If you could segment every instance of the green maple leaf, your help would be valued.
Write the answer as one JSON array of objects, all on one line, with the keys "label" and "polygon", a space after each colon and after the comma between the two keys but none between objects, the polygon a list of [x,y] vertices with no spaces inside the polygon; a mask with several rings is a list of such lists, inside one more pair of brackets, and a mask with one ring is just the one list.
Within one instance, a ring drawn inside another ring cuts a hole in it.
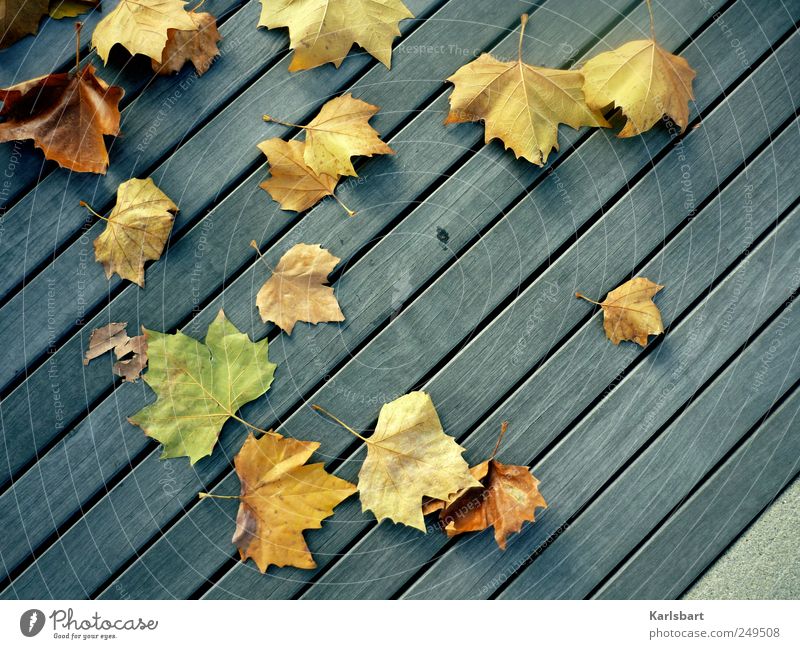
[{"label": "green maple leaf", "polygon": [[268,361],[268,340],[252,343],[248,336],[236,329],[221,310],[213,323],[209,326],[204,344],[182,333],[167,334],[145,329],[149,368],[143,379],[157,394],[158,400],[140,411],[128,420],[143,429],[145,434],[164,444],[162,459],[187,456],[193,464],[212,452],[224,423],[230,418],[247,424],[235,413],[245,404],[264,394],[272,383],[276,366]]}]

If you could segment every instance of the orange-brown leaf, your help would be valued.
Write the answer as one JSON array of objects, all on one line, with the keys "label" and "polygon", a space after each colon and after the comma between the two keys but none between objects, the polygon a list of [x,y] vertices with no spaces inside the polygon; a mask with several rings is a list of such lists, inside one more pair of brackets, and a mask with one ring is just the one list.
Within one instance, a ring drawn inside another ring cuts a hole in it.
[{"label": "orange-brown leaf", "polygon": [[322,463],[307,465],[307,461],[318,447],[318,443],[285,438],[271,432],[258,439],[250,434],[235,459],[235,468],[241,482],[240,504],[236,529],[232,541],[238,547],[242,561],[252,557],[261,572],[265,572],[270,565],[295,567],[309,569],[316,565],[303,537],[304,530],[320,528],[322,520],[330,516],[337,505],[356,491],[355,485],[326,472]]},{"label": "orange-brown leaf", "polygon": [[5,89],[0,89],[0,99],[4,103],[0,115],[6,119],[0,125],[0,142],[32,139],[35,145],[43,150],[45,157],[55,161],[61,166],[77,172],[105,173],[109,160],[103,135],[118,135],[120,121],[119,102],[124,94],[122,88],[108,85],[95,75],[95,67],[88,65],[78,72],[53,74],[27,81]]}]

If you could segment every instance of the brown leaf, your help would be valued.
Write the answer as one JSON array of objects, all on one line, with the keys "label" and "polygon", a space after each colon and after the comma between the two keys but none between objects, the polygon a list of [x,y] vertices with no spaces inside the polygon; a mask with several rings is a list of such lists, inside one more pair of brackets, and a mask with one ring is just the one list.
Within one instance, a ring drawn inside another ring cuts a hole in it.
[{"label": "brown leaf", "polygon": [[144,287],[144,265],[146,261],[159,259],[171,230],[177,205],[149,179],[132,179],[119,185],[117,196],[117,203],[106,221],[107,227],[94,243],[96,260],[104,265],[106,277],[110,278],[114,273]]},{"label": "brown leaf", "polygon": [[209,13],[197,13],[190,11],[188,15],[195,25],[197,29],[189,30],[168,29],[167,41],[162,53],[161,63],[154,59],[151,60],[152,70],[159,74],[166,75],[180,71],[187,61],[192,61],[198,76],[202,75],[208,70],[219,51],[217,44],[221,37],[218,31],[215,17]]},{"label": "brown leaf", "polygon": [[651,298],[664,287],[640,276],[623,284],[609,293],[603,302],[596,302],[577,292],[576,297],[589,301],[602,307],[604,315],[604,328],[607,336],[615,345],[624,340],[634,341],[643,347],[647,345],[648,336],[662,334],[664,330],[660,312]]},{"label": "brown leaf", "polygon": [[124,322],[120,323],[110,323],[106,326],[95,329],[91,332],[89,345],[84,358],[84,365],[87,365],[90,361],[115,348],[119,345],[125,344],[130,340],[125,330],[127,323]]},{"label": "brown leaf", "polygon": [[237,517],[237,525],[232,541],[238,547],[242,561],[252,557],[261,572],[265,572],[270,565],[295,567],[309,569],[316,565],[303,537],[304,530],[320,528],[322,520],[330,516],[337,505],[355,492],[356,486],[326,472],[322,463],[307,465],[307,461],[318,447],[318,443],[285,438],[270,431],[259,439],[250,434],[235,459],[235,468],[241,482],[240,506]]},{"label": "brown leaf", "polygon": [[277,138],[261,142],[258,146],[268,159],[269,163],[270,178],[260,184],[283,209],[302,212],[310,208],[327,196],[333,196],[352,217],[356,213],[345,206],[334,194],[334,190],[339,178],[316,174],[304,161],[304,143],[294,140],[287,142]]},{"label": "brown leaf", "polygon": [[0,125],[0,142],[30,139],[43,151],[46,158],[57,161],[60,166],[79,172],[105,173],[109,162],[103,135],[118,135],[120,119],[118,104],[124,94],[122,88],[108,85],[95,75],[95,67],[88,65],[76,73],[59,73],[37,78],[0,90],[0,99],[4,103],[0,115],[6,119]]},{"label": "brown leaf", "polygon": [[41,18],[48,13],[49,0],[4,0],[0,6],[0,49],[4,49],[28,34],[33,34],[37,32]]},{"label": "brown leaf", "polygon": [[308,322],[314,324],[321,322],[340,322],[345,320],[335,296],[333,288],[327,285],[328,277],[340,260],[319,245],[297,244],[282,256],[271,277],[266,281],[257,294],[256,303],[263,322],[273,322],[290,335],[297,321]]}]

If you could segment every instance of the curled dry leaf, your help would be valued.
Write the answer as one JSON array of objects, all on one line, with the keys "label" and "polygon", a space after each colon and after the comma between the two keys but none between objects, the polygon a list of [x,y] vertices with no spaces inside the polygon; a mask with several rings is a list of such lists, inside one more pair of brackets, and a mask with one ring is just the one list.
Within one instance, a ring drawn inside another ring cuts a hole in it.
[{"label": "curled dry leaf", "polygon": [[[481,486],[469,488],[453,496],[446,502],[439,500],[429,501],[424,508],[424,514],[439,510],[441,521],[448,536],[453,536],[467,532],[481,531],[493,526],[495,539],[499,547],[504,550],[509,535],[520,531],[525,521],[535,522],[536,509],[548,507],[538,488],[539,482],[530,472],[527,466],[505,465],[495,460],[494,453],[490,459],[470,469],[474,478],[480,481]],[[504,421],[495,453],[508,424]]]},{"label": "curled dry leaf", "polygon": [[582,88],[584,80],[580,71],[561,70],[532,66],[522,61],[522,44],[527,15],[523,15],[517,60],[508,62],[499,61],[486,52],[474,61],[463,66],[447,80],[455,84],[450,100],[450,111],[446,119],[445,124],[479,121],[485,122],[485,142],[498,138],[519,157],[524,158],[537,165],[544,165],[552,148],[558,149],[558,125],[563,123],[575,128],[583,126],[609,126],[601,113],[590,109],[585,103]]},{"label": "curled dry leaf", "polygon": [[0,142],[31,139],[37,147],[42,149],[46,158],[55,161],[61,166],[77,172],[105,173],[109,162],[103,135],[118,135],[120,122],[119,103],[124,94],[123,88],[108,85],[95,74],[95,67],[88,65],[75,73],[59,73],[37,78],[0,90],[0,99],[3,105],[0,115],[5,119],[0,125]]},{"label": "curled dry leaf", "polygon": [[334,193],[334,189],[338,181],[338,177],[316,174],[304,161],[304,143],[294,140],[287,142],[278,138],[274,138],[258,144],[259,149],[267,156],[269,163],[270,178],[260,184],[261,188],[268,192],[273,199],[278,202],[282,209],[303,212],[328,196],[334,197],[351,217],[356,213],[342,203]]},{"label": "curled dry leaf", "polygon": [[[312,569],[316,565],[303,537],[304,530],[320,528],[322,520],[332,515],[335,507],[356,491],[356,486],[326,472],[323,464],[305,464],[320,444],[285,438],[270,431],[259,439],[250,434],[235,459],[235,468],[241,483],[240,504],[232,542],[237,546],[242,560],[253,559],[262,573],[271,565]],[[199,494],[204,498],[210,494]]]},{"label": "curled dry leaf", "polygon": [[28,34],[33,34],[37,32],[42,18],[47,14],[54,19],[77,16],[99,5],[99,0],[0,0],[0,49],[4,49]]},{"label": "curled dry leaf", "polygon": [[[358,176],[351,162],[351,156],[371,156],[377,154],[394,154],[393,150],[380,139],[378,132],[369,125],[369,119],[378,112],[379,107],[354,98],[349,93],[326,102],[318,114],[308,125],[298,127],[305,129],[306,133],[304,153],[304,161],[315,173],[337,178],[342,175]],[[278,121],[269,116],[265,114],[264,121]],[[296,125],[279,122],[291,126]]]},{"label": "curled dry leaf", "polygon": [[692,83],[696,73],[684,58],[667,52],[655,40],[651,7],[648,2],[651,22],[651,38],[629,42],[614,50],[602,53],[585,62],[582,69],[585,80],[583,89],[589,106],[596,109],[603,109],[612,106],[620,107],[627,120],[618,137],[632,137],[648,130],[666,114],[685,131],[689,120],[689,101],[693,100]]},{"label": "curled dry leaf", "polygon": [[647,345],[648,336],[662,334],[664,330],[660,312],[652,299],[663,287],[645,278],[637,277],[623,284],[609,293],[604,301],[598,302],[591,300],[580,293],[576,293],[576,297],[589,301],[602,307],[604,315],[604,328],[607,336],[615,345],[624,340],[632,340],[643,347]]},{"label": "curled dry leaf", "polygon": [[231,418],[243,421],[235,414],[243,405],[264,394],[270,388],[276,366],[268,361],[268,341],[251,342],[247,335],[238,331],[221,310],[208,329],[204,344],[182,333],[168,334],[145,330],[149,361],[149,368],[143,379],[158,395],[157,401],[136,413],[129,421],[143,429],[145,434],[164,444],[162,458],[188,456],[192,464],[211,453],[224,423]]},{"label": "curled dry leaf", "polygon": [[108,218],[95,214],[107,222],[106,229],[94,242],[96,260],[103,264],[107,279],[115,273],[143,287],[144,283],[144,265],[146,261],[159,259],[171,230],[177,206],[149,179],[132,179],[123,183],[118,187],[116,204]]},{"label": "curled dry leaf", "polygon": [[120,44],[132,55],[143,54],[160,63],[169,35],[169,30],[196,30],[195,24],[185,9],[183,0],[119,0],[118,4],[96,27],[93,33],[92,42],[102,60],[107,63],[110,51],[115,44]]},{"label": "curled dry leaf", "polygon": [[214,16],[208,13],[196,13],[192,11],[188,14],[196,28],[192,30],[169,29],[167,41],[164,47],[160,61],[153,59],[151,63],[154,72],[165,75],[179,72],[187,61],[192,62],[199,77],[203,75],[210,67],[214,59],[219,53],[217,44],[221,39]]},{"label": "curled dry leaf", "polygon": [[100,0],[50,0],[50,5],[49,14],[53,19],[70,18],[75,17],[100,6]]},{"label": "curled dry leaf", "polygon": [[331,62],[338,68],[354,44],[358,44],[387,67],[391,68],[392,41],[400,34],[398,22],[414,16],[400,0],[261,0],[262,6],[258,27],[277,28],[288,27],[290,36],[290,46],[295,52],[289,67],[290,71],[310,69]]},{"label": "curled dry leaf", "polygon": [[257,294],[256,303],[263,322],[273,322],[290,335],[295,324],[300,321],[316,324],[320,322],[340,322],[346,320],[335,297],[333,288],[327,285],[328,277],[340,260],[319,245],[297,244],[282,256],[271,277],[266,281]]},{"label": "curled dry leaf", "polygon": [[371,510],[379,521],[386,518],[426,532],[422,508],[423,498],[447,499],[450,495],[471,487],[480,487],[480,482],[473,477],[462,455],[463,449],[454,438],[445,434],[431,399],[426,392],[412,392],[382,406],[375,431],[371,438],[365,438],[318,406],[313,407],[332,418],[367,444],[367,456],[360,470],[358,487],[363,511]]},{"label": "curled dry leaf", "polygon": [[113,373],[132,383],[139,378],[147,363],[147,346],[144,334],[130,338],[126,331],[127,323],[109,323],[108,325],[93,330],[90,336],[90,342],[84,358],[84,365],[113,349],[116,361],[113,367]]}]

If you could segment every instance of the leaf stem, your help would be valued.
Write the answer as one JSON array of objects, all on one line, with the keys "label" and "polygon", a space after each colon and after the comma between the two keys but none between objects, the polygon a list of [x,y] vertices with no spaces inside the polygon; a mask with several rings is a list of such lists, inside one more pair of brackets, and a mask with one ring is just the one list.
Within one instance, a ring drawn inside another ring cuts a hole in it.
[{"label": "leaf stem", "polygon": [[521,24],[519,40],[518,47],[518,60],[521,61],[522,59],[522,52],[524,32],[529,18],[528,14],[522,14],[521,19]]},{"label": "leaf stem", "polygon": [[352,210],[332,191],[331,195],[340,205],[347,213],[349,217],[354,217],[357,213],[356,211]]},{"label": "leaf stem", "polygon": [[266,114],[262,116],[263,121],[268,122],[272,122],[288,127],[309,130],[321,130],[313,127],[282,121],[274,118]]},{"label": "leaf stem", "polygon": [[316,411],[319,412],[338,424],[358,438],[366,443],[370,443],[368,439],[364,437],[356,431],[334,415],[325,409],[318,405],[312,403],[311,408]]},{"label": "leaf stem", "polygon": [[228,500],[240,500],[241,496],[221,495],[217,495],[209,493],[203,492],[199,492],[198,495],[200,500],[207,498],[221,499]]},{"label": "leaf stem", "polygon": [[650,28],[651,38],[654,42],[656,40],[655,33],[654,20],[654,16],[652,7],[651,0],[645,0],[649,12]]},{"label": "leaf stem", "polygon": [[506,433],[508,426],[508,421],[501,421],[501,430],[495,445],[494,449],[489,459],[492,460],[494,459],[496,455],[500,445]]},{"label": "leaf stem", "polygon": [[264,264],[271,272],[275,273],[275,269],[270,266],[261,252],[255,240],[251,240],[250,246],[255,249],[257,253],[259,258]]},{"label": "leaf stem", "polygon": [[229,415],[235,420],[244,425],[255,431],[263,434],[270,435],[277,437],[282,437],[278,432],[265,430],[253,425],[235,414]]},{"label": "leaf stem", "polygon": [[79,203],[80,206],[86,208],[90,213],[99,218],[107,222],[110,220],[108,218],[101,215],[94,210],[89,204],[82,200]]},{"label": "leaf stem", "polygon": [[600,306],[602,306],[603,305],[599,302],[594,300],[587,297],[581,293],[576,291],[575,296],[577,298],[582,299],[593,304]]}]

